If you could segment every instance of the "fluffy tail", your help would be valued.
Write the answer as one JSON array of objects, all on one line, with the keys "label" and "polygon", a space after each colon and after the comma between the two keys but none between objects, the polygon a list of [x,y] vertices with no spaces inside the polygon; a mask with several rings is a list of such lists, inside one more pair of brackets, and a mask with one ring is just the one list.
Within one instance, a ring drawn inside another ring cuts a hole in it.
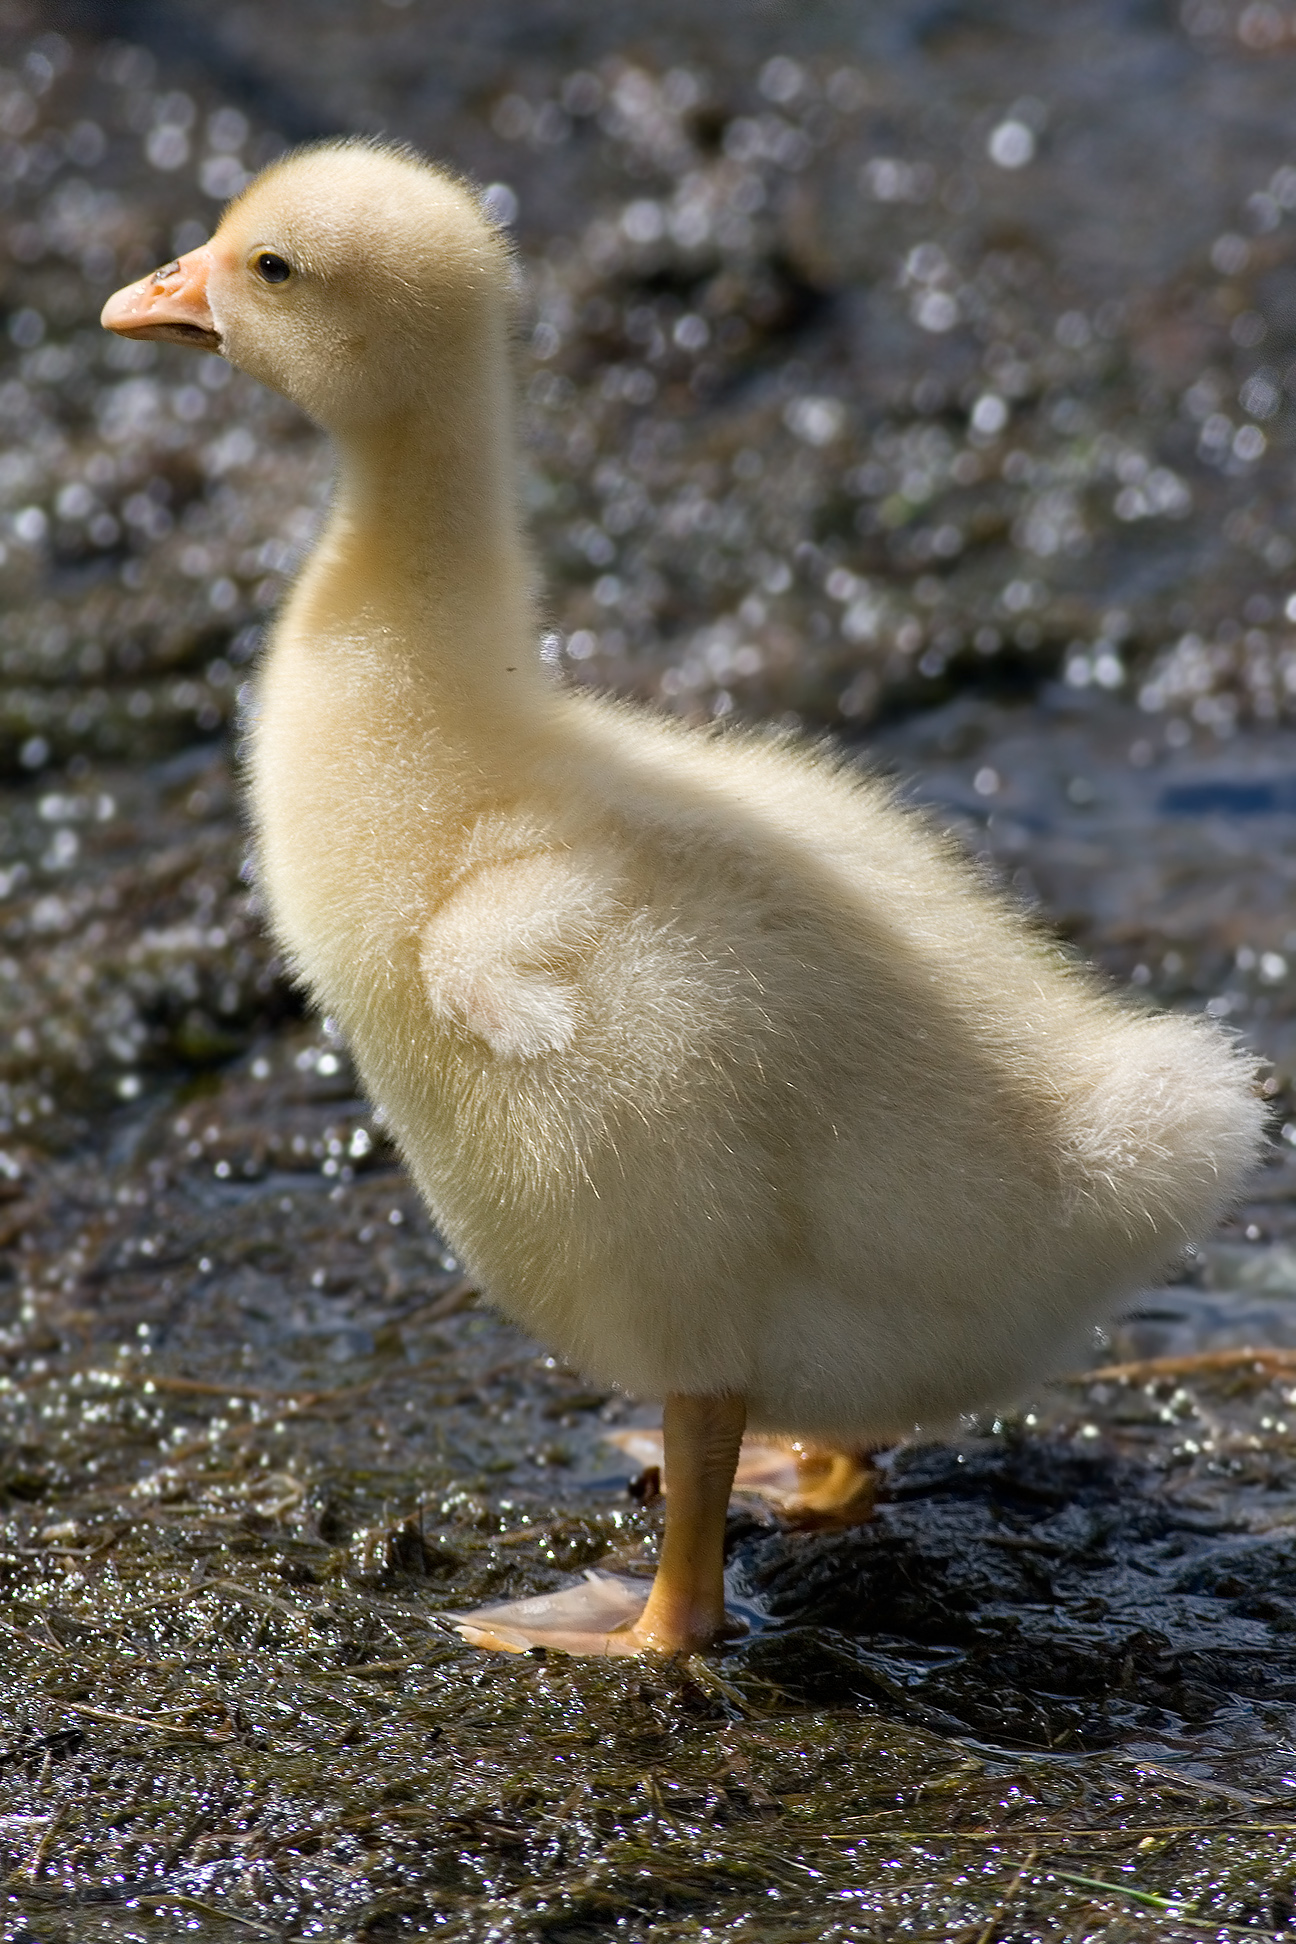
[{"label": "fluffy tail", "polygon": [[1073,1221],[1094,1217],[1094,1245],[1137,1275],[1163,1267],[1184,1244],[1206,1233],[1235,1200],[1260,1157],[1265,1141],[1265,1107],[1257,1086],[1257,1060],[1207,1021],[1164,1016],[1128,1019],[1128,1057],[1118,1064],[1109,1061],[1072,1095],[1068,1144],[1072,1161]]}]

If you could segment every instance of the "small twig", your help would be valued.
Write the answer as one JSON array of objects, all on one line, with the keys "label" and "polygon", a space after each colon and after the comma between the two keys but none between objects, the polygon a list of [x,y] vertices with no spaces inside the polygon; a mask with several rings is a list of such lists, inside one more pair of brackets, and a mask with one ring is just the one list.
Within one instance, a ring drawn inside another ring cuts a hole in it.
[{"label": "small twig", "polygon": [[750,1761],[732,1736],[733,1723],[725,1732],[723,1744],[726,1750],[722,1776],[747,1795],[749,1801],[763,1814],[782,1816],[783,1810],[777,1799],[765,1786],[753,1769]]},{"label": "small twig", "polygon": [[[295,1390],[216,1382],[163,1374],[147,1370],[111,1373],[114,1383],[127,1382],[137,1386],[171,1394],[242,1400],[280,1405],[293,1412],[345,1400],[369,1390],[393,1376],[418,1374],[439,1364],[441,1359],[428,1359],[412,1365],[390,1367],[360,1383],[338,1387]],[[431,1301],[428,1312],[418,1311],[410,1314],[432,1313],[450,1315],[478,1293],[475,1286],[464,1280]],[[235,1435],[266,1427],[261,1423],[231,1426],[225,1435]],[[22,1381],[27,1385],[49,1381],[48,1372]]]},{"label": "small twig", "polygon": [[401,1315],[400,1322],[407,1323],[419,1320],[442,1320],[464,1309],[480,1293],[475,1279],[463,1277],[442,1292]]},{"label": "small twig", "polygon": [[[1047,1837],[1048,1844],[1038,1849],[1041,1857],[1069,1844],[1088,1844],[1104,1837],[1118,1842],[1139,1841],[1145,1837],[1182,1834],[1205,1835],[1219,1833],[1296,1834],[1296,1822],[1224,1821],[1205,1823],[1196,1821],[1154,1825],[1132,1825],[1124,1828],[1038,1829],[1027,1832],[1041,1843]],[[1002,1843],[1006,1831],[1001,1827],[957,1827],[896,1830],[876,1827],[867,1830],[806,1832],[806,1840],[841,1842],[946,1840]],[[890,1810],[875,1813],[882,1815],[901,1813]]]},{"label": "small twig", "polygon": [[231,1383],[226,1384],[177,1376],[162,1375],[146,1371],[134,1372],[134,1380],[142,1385],[173,1394],[218,1397],[252,1401],[290,1401],[315,1394]]},{"label": "small twig", "polygon": [[57,1835],[68,1815],[70,1805],[65,1802],[51,1815],[44,1831],[31,1855],[18,1874],[35,1883],[39,1876]]},{"label": "small twig", "polygon": [[163,1865],[164,1870],[170,1871],[198,1836],[211,1827],[214,1819],[213,1813],[205,1808],[193,1817],[182,1833],[168,1849],[165,1855]]},{"label": "small twig", "polygon": [[719,1674],[716,1669],[698,1654],[688,1654],[681,1663],[689,1675],[700,1687],[717,1695],[736,1709],[742,1718],[754,1717],[758,1719],[765,1719],[765,1711],[757,1706],[735,1686]]},{"label": "small twig", "polygon": [[52,1545],[18,1546],[12,1549],[23,1557],[50,1557],[90,1561],[106,1554],[129,1532],[136,1521],[132,1519],[120,1524],[105,1538],[88,1547],[77,1547]]},{"label": "small twig", "polygon": [[53,1652],[66,1657],[68,1650],[60,1643],[50,1644],[0,1618],[0,1630],[6,1633],[42,1654],[47,1655]]},{"label": "small twig", "polygon": [[1027,1872],[1035,1866],[1039,1859],[1039,1851],[1035,1848],[1017,1870],[1013,1880],[1004,1894],[997,1908],[981,1930],[975,1944],[991,1944],[995,1934],[1015,1899]]},{"label": "small twig", "polygon": [[346,1665],[334,1670],[350,1677],[359,1678],[403,1672],[425,1664],[416,1658],[395,1660],[367,1662]]},{"label": "small twig", "polygon": [[1228,1785],[1204,1781],[1168,1765],[1159,1765],[1134,1758],[1134,1764],[1139,1773],[1167,1781],[1189,1793],[1198,1793],[1235,1802],[1249,1810],[1263,1806],[1263,1799]]},{"label": "small twig", "polygon": [[230,1594],[254,1607],[259,1607],[283,1615],[301,1626],[309,1625],[308,1613],[271,1594],[231,1579],[211,1577],[196,1583],[192,1588],[194,1598],[213,1590]]},{"label": "small twig", "polygon": [[443,1368],[444,1359],[433,1357],[411,1364],[392,1364],[367,1380],[351,1385],[302,1395],[299,1403],[312,1408],[326,1404],[344,1404],[369,1392],[392,1379],[417,1376],[429,1370]]},{"label": "small twig", "polygon": [[173,1469],[176,1465],[205,1452],[210,1452],[217,1442],[239,1442],[249,1439],[257,1433],[267,1431],[267,1424],[260,1422],[248,1421],[243,1423],[228,1426],[215,1437],[209,1432],[182,1445],[161,1453],[159,1470],[166,1471]]},{"label": "small twig", "polygon": [[1283,1349],[1260,1346],[1228,1349],[1146,1359],[1104,1366],[1088,1371],[1073,1373],[1062,1381],[1079,1384],[1111,1380],[1145,1382],[1160,1378],[1189,1377],[1249,1367],[1271,1374],[1296,1371],[1296,1349]]},{"label": "small twig", "polygon": [[671,1836],[678,1839],[680,1831],[675,1821],[666,1812],[661,1789],[660,1779],[655,1769],[649,1768],[641,1779],[641,1785],[651,1806],[654,1835],[663,1823]]},{"label": "small twig", "polygon": [[121,1609],[121,1618],[131,1619],[169,1605],[183,1604],[201,1594],[207,1582],[199,1581],[187,1585],[183,1588],[168,1594],[158,1595],[151,1599],[130,1607]]},{"label": "small twig", "polygon": [[125,1899],[127,1907],[145,1905],[157,1907],[174,1907],[189,1910],[247,1928],[262,1936],[278,1939],[283,1933],[231,1910],[217,1907],[184,1893],[170,1892],[134,1894]]},{"label": "small twig", "polygon": [[177,1726],[153,1717],[102,1709],[87,1704],[63,1703],[65,1711],[100,1721],[142,1727],[161,1734],[168,1734],[188,1739],[197,1738],[214,1745],[227,1742],[233,1738],[234,1731],[210,1731],[188,1726]]}]

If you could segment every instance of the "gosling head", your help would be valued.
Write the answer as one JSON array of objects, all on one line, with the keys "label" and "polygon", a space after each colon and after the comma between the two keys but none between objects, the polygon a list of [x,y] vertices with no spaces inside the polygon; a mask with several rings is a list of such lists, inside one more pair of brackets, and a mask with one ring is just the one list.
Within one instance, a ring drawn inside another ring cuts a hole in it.
[{"label": "gosling head", "polygon": [[101,324],[123,336],[174,341],[215,352],[297,403],[316,421],[343,436],[375,430],[423,408],[455,410],[455,394],[485,351],[499,351],[514,273],[509,247],[468,188],[407,151],[346,140],[299,151],[266,169],[227,209],[212,240],[108,299]]}]

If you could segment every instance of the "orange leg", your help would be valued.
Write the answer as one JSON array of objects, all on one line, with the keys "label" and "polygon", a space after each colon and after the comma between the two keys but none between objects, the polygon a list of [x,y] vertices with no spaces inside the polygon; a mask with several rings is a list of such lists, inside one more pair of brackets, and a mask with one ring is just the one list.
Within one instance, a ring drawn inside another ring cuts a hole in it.
[{"label": "orange leg", "polygon": [[453,1616],[461,1633],[475,1646],[519,1653],[540,1646],[574,1654],[618,1656],[693,1651],[707,1646],[726,1631],[723,1576],[725,1519],[747,1411],[743,1398],[675,1396],[666,1399],[663,1430],[670,1481],[662,1556],[646,1602],[636,1583],[595,1572],[574,1588]]},{"label": "orange leg", "polygon": [[725,1620],[723,1574],[725,1520],[746,1416],[745,1402],[739,1397],[706,1398],[677,1396],[667,1399],[663,1417],[665,1460],[671,1482],[661,1560],[647,1604],[633,1631],[642,1646],[671,1653],[706,1646],[721,1633]]}]

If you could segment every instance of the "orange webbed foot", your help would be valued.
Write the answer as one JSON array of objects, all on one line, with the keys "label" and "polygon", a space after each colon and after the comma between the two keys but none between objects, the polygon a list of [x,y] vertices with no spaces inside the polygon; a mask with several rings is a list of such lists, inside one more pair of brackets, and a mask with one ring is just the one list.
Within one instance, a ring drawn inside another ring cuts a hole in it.
[{"label": "orange webbed foot", "polygon": [[460,1634],[474,1647],[521,1654],[540,1647],[575,1655],[618,1656],[644,1651],[632,1631],[646,1604],[651,1583],[590,1569],[576,1585],[554,1592],[485,1607],[450,1617]]},{"label": "orange webbed foot", "polygon": [[[789,1522],[814,1526],[864,1523],[872,1516],[878,1477],[870,1453],[818,1445],[808,1440],[779,1440],[748,1437],[742,1440],[733,1488],[764,1498]],[[652,1429],[609,1433],[607,1440],[646,1468],[657,1468],[666,1491],[663,1434]]]}]

